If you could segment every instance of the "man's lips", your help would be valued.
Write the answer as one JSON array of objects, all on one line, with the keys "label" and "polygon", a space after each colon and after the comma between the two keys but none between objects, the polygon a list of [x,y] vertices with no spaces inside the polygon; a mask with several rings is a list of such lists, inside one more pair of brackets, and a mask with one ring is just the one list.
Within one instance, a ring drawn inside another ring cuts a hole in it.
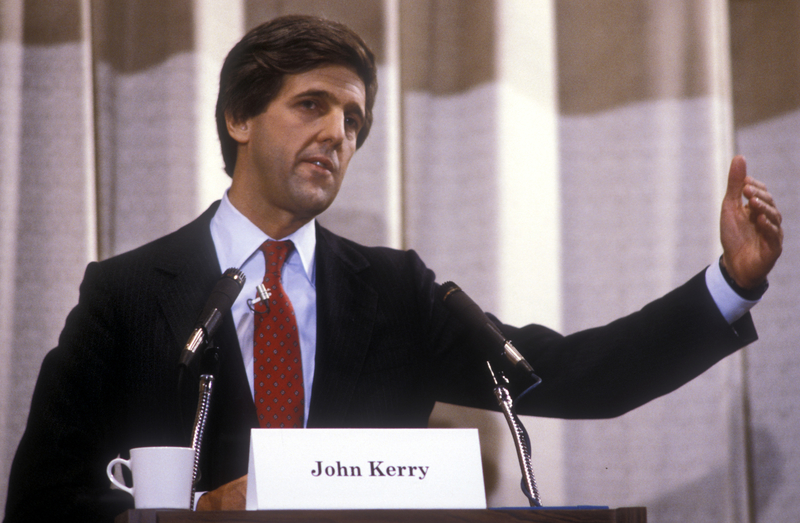
[{"label": "man's lips", "polygon": [[313,155],[302,159],[303,162],[311,164],[326,170],[332,173],[337,171],[338,168],[333,160],[326,156],[317,155]]}]

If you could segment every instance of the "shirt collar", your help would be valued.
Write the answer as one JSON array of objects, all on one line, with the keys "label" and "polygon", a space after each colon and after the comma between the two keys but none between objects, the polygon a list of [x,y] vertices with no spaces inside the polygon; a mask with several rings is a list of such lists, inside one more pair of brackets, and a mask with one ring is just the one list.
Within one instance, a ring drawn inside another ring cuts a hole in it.
[{"label": "shirt collar", "polygon": [[[265,240],[292,240],[304,271],[310,282],[314,282],[314,260],[316,243],[315,220],[313,219],[289,236],[277,239],[271,238],[234,207],[230,201],[226,191],[214,216],[211,221],[211,233],[216,249],[221,271],[231,267],[241,268],[250,257],[257,253],[260,246]],[[291,263],[294,256],[290,256],[286,263]]]}]

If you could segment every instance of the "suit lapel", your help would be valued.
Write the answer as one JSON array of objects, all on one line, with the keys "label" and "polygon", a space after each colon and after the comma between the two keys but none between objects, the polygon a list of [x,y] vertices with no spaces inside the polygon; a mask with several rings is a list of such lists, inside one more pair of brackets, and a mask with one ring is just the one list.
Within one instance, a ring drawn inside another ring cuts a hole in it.
[{"label": "suit lapel", "polygon": [[159,259],[155,263],[157,277],[161,280],[160,292],[158,302],[174,337],[176,346],[181,348],[189,336],[208,296],[221,275],[209,229],[210,220],[216,209],[216,204],[198,218],[169,237]]},{"label": "suit lapel", "polygon": [[368,269],[369,263],[361,254],[351,248],[338,237],[318,226],[317,231],[316,265],[317,313],[317,342],[315,364],[315,372],[308,426],[337,426],[347,419],[347,413],[368,349],[376,316],[378,296],[372,286],[365,282],[360,273]]},{"label": "suit lapel", "polygon": [[[172,348],[176,365],[180,352],[191,333],[209,295],[221,276],[218,260],[210,233],[210,221],[217,209],[216,203],[198,218],[169,237],[156,263],[156,277],[160,279],[160,292],[157,303],[164,315],[175,342]],[[243,364],[237,334],[231,317],[228,312],[213,340],[220,349],[220,363],[214,400],[229,402],[241,411],[242,419],[249,420],[251,406],[253,419],[255,414]],[[182,429],[184,433],[190,433],[197,400],[197,380],[199,376],[199,358],[197,358],[190,369],[185,398],[181,407],[184,424],[190,426]]]}]

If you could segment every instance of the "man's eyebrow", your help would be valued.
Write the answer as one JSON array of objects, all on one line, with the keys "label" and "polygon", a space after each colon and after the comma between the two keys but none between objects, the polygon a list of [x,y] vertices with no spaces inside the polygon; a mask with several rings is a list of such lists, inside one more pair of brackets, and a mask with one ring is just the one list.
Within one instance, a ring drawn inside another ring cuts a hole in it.
[{"label": "man's eyebrow", "polygon": [[333,98],[333,96],[330,92],[323,89],[310,89],[297,93],[293,98],[301,98],[309,96],[316,97],[329,98]]}]

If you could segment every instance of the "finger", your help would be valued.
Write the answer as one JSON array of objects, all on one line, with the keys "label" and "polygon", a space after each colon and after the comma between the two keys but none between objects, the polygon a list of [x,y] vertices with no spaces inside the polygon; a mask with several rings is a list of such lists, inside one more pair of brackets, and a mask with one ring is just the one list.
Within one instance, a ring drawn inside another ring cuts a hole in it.
[{"label": "finger", "polygon": [[746,176],[745,179],[744,183],[747,185],[752,185],[760,189],[766,190],[767,188],[765,183],[757,179],[753,178],[749,176]]},{"label": "finger", "polygon": [[778,225],[782,224],[782,216],[775,203],[771,194],[763,191],[754,191],[752,195],[747,195],[750,191],[746,190],[746,194],[748,197],[748,206],[754,214],[753,216],[754,220],[760,214],[765,215],[768,220]]},{"label": "finger", "polygon": [[768,235],[774,234],[781,238],[783,233],[781,228],[782,216],[779,210],[775,206],[766,204],[762,201],[753,199],[748,204],[751,210],[750,217],[751,221],[755,223],[760,233]]},{"label": "finger", "polygon": [[773,257],[776,258],[780,255],[782,248],[783,233],[781,227],[768,219],[765,215],[760,215],[756,221],[756,226],[760,235],[766,242],[770,249],[773,253]]},{"label": "finger", "polygon": [[727,191],[726,189],[725,199],[731,202],[735,201],[738,204],[741,198],[745,184],[746,174],[746,162],[743,156],[738,155],[733,158],[731,163],[728,178]]},{"label": "finger", "polygon": [[747,203],[750,208],[750,212],[753,213],[753,218],[757,218],[759,214],[762,215],[777,226],[783,223],[783,217],[777,207],[768,204],[759,199],[753,198]]},{"label": "finger", "polygon": [[746,184],[743,189],[743,194],[746,198],[750,199],[757,198],[762,201],[766,202],[770,205],[775,205],[773,197],[769,191],[767,190],[765,186],[763,188],[759,188],[750,184]]},{"label": "finger", "polygon": [[751,200],[750,204],[751,210],[758,215],[763,216],[770,222],[778,226],[782,225],[782,216],[779,210],[773,205],[769,205],[760,200]]}]

